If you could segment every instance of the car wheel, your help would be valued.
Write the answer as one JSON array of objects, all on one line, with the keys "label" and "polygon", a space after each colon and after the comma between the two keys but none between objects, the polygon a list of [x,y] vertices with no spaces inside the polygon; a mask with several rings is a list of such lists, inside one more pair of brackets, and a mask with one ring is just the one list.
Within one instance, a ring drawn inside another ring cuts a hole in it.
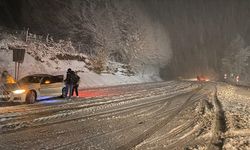
[{"label": "car wheel", "polygon": [[35,103],[36,99],[36,95],[34,91],[29,91],[26,96],[26,103],[31,104]]},{"label": "car wheel", "polygon": [[67,94],[66,92],[66,88],[65,86],[62,90],[62,95],[61,96],[62,98],[66,98]]}]

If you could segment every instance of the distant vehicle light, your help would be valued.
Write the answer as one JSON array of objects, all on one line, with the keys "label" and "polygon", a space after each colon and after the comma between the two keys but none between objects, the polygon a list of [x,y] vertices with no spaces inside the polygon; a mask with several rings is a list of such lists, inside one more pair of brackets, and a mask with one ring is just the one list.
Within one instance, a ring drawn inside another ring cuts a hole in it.
[{"label": "distant vehicle light", "polygon": [[227,79],[227,74],[224,74],[224,79]]},{"label": "distant vehicle light", "polygon": [[16,90],[12,92],[15,94],[21,94],[25,92],[25,90]]},{"label": "distant vehicle light", "polygon": [[236,78],[236,82],[239,82],[239,74]]}]

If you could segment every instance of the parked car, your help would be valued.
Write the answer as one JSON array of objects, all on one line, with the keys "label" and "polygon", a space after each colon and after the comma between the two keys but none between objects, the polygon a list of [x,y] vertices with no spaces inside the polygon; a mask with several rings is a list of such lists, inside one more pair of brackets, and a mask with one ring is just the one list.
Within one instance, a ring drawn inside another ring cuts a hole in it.
[{"label": "parked car", "polygon": [[47,74],[37,74],[33,75],[27,76],[19,80],[17,83],[13,84],[5,85],[4,91],[5,95],[3,96],[6,100],[6,96],[9,101],[20,101],[28,103],[33,103],[39,100],[45,99],[53,97],[57,97],[62,96],[60,97],[65,97],[65,95],[64,76],[62,75],[55,76]]}]

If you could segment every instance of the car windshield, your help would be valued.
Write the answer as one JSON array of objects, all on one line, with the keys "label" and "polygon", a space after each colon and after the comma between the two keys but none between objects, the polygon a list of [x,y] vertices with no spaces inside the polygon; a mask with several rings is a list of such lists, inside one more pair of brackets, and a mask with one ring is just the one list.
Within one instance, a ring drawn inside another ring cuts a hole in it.
[{"label": "car windshield", "polygon": [[25,77],[18,81],[18,83],[40,83],[42,77],[36,76],[27,76],[29,77]]}]

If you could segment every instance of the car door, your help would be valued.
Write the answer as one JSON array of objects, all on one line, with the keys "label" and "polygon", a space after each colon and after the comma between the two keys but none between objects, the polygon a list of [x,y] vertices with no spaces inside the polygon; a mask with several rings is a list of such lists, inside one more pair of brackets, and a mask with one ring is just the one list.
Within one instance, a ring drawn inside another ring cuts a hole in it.
[{"label": "car door", "polygon": [[63,75],[61,79],[60,76],[47,76],[42,79],[40,89],[40,93],[42,97],[48,97],[61,96],[62,92],[63,84]]}]

